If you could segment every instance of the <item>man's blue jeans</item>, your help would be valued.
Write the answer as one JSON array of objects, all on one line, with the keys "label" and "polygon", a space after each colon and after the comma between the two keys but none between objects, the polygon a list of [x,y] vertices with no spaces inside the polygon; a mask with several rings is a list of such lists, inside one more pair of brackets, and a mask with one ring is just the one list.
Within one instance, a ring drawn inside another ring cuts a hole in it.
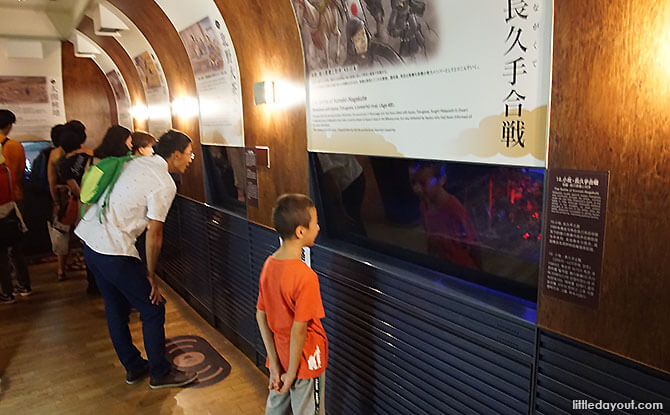
[{"label": "man's blue jeans", "polygon": [[164,304],[156,305],[152,304],[149,298],[151,290],[147,277],[146,268],[139,259],[133,257],[106,255],[97,253],[85,245],[83,251],[86,264],[93,273],[105,303],[105,309],[110,336],[118,357],[127,371],[138,371],[146,364],[139,351],[133,344],[128,325],[131,304],[140,314],[145,348],[149,362],[150,377],[159,377],[165,375],[171,367],[165,356],[165,334],[164,330],[165,314]]}]

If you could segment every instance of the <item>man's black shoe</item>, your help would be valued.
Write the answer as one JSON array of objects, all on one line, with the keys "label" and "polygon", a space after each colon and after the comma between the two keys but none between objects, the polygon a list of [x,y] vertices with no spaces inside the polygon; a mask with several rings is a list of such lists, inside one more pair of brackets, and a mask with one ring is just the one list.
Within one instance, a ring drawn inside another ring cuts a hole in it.
[{"label": "man's black shoe", "polygon": [[193,372],[186,372],[179,370],[175,368],[171,368],[171,369],[166,375],[156,378],[151,377],[150,382],[150,387],[153,389],[165,388],[170,387],[179,387],[184,386],[191,383],[197,379],[197,373]]},{"label": "man's black shoe", "polygon": [[148,364],[146,364],[140,369],[136,370],[128,371],[126,375],[126,383],[129,384],[134,384],[141,380],[147,376],[149,372],[148,369],[149,369]]},{"label": "man's black shoe", "polygon": [[29,296],[32,294],[32,290],[29,288],[19,287],[15,287],[13,292],[15,296],[16,295],[24,296]]},{"label": "man's black shoe", "polygon": [[16,301],[13,295],[6,295],[2,293],[0,293],[0,304],[12,304],[16,302]]}]

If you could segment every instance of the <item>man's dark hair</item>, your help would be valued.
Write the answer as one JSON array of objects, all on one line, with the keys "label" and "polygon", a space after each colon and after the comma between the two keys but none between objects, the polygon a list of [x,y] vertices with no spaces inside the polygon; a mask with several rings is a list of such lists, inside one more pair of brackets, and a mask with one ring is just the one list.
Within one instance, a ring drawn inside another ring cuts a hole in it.
[{"label": "man's dark hair", "polygon": [[183,152],[192,142],[188,136],[182,132],[171,129],[162,135],[154,146],[155,154],[159,155],[167,160],[175,151]]},{"label": "man's dark hair", "polygon": [[81,137],[80,133],[74,129],[70,128],[66,125],[60,134],[60,145],[63,149],[65,153],[69,153],[80,148],[82,144]]},{"label": "man's dark hair", "polygon": [[6,109],[0,109],[0,129],[4,129],[13,124],[16,122],[16,117],[14,113]]},{"label": "man's dark hair", "polygon": [[125,127],[118,125],[114,125],[108,129],[101,143],[94,151],[94,156],[100,159],[108,157],[121,157],[126,155],[131,150],[126,146],[126,142],[131,132]]},{"label": "man's dark hair", "polygon": [[285,240],[293,239],[295,236],[295,231],[298,226],[309,227],[311,217],[309,209],[315,206],[313,202],[308,196],[301,194],[283,194],[277,200],[272,212],[273,220],[273,225],[277,233]]},{"label": "man's dark hair", "polygon": [[51,130],[50,135],[52,142],[55,147],[61,147],[60,136],[66,127],[62,124],[58,124],[54,126],[53,126]]},{"label": "man's dark hair", "polygon": [[66,127],[75,133],[79,136],[80,144],[83,144],[86,140],[87,136],[86,135],[86,129],[84,125],[81,121],[77,120],[71,120],[65,124]]}]

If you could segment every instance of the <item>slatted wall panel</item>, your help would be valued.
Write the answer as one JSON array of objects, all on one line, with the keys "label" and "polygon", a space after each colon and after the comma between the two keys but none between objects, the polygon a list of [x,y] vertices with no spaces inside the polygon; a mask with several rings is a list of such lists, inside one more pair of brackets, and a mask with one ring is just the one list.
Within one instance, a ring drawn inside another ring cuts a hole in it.
[{"label": "slatted wall panel", "polygon": [[160,259],[158,266],[158,274],[178,292],[183,291],[178,283],[182,280],[181,275],[181,268],[180,263],[181,259],[180,244],[181,235],[179,223],[180,198],[176,198],[168,214],[164,227],[164,233],[163,242]]},{"label": "slatted wall panel", "polygon": [[315,247],[312,251],[312,267],[319,274],[326,315],[323,322],[330,342],[327,406],[332,413],[373,414],[528,414],[534,351],[535,328],[533,324],[467,300],[436,286],[430,288],[350,259],[323,248]]},{"label": "slatted wall panel", "polygon": [[[541,330],[539,340],[537,381],[535,407],[537,414],[548,415],[570,414],[575,413],[572,408],[573,400],[580,400],[612,402],[658,402],[663,403],[664,411],[644,411],[626,410],[607,413],[626,414],[646,413],[651,414],[670,413],[670,376],[636,364],[633,362],[563,337],[545,330]],[[598,412],[585,410],[578,413],[593,414]]]},{"label": "slatted wall panel", "polygon": [[184,198],[179,198],[180,231],[181,235],[179,246],[180,248],[181,280],[176,283],[182,287],[185,293],[185,299],[204,316],[208,316],[213,313],[212,294],[212,284],[209,271],[209,260],[207,228],[208,207]]},{"label": "slatted wall panel", "polygon": [[[249,225],[250,247],[251,283],[250,287],[257,296],[259,278],[262,267],[265,261],[279,246],[279,240],[275,231],[251,223]],[[257,355],[257,364],[264,366],[265,360],[267,355],[259,331],[256,326],[255,331],[255,347]],[[253,308],[255,313],[256,298],[254,298]]]},{"label": "slatted wall panel", "polygon": [[249,249],[247,220],[221,211],[213,211],[208,227],[210,262],[210,273],[213,282],[215,314],[218,327],[230,337],[230,330],[234,333],[235,339],[231,339],[238,347],[248,353],[252,352],[255,341],[253,329],[255,325],[254,313],[255,309],[254,294],[248,286],[250,277],[249,268]]}]

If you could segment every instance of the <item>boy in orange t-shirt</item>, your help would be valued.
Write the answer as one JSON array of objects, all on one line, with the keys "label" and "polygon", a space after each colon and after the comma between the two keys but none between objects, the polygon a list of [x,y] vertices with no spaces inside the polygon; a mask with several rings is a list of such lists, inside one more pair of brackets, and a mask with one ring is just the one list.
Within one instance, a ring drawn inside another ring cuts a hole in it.
[{"label": "boy in orange t-shirt", "polygon": [[268,400],[266,406],[266,415],[280,415],[325,414],[325,405],[323,400],[325,371],[327,364],[328,344],[324,329],[320,321],[325,315],[321,299],[318,277],[301,259],[303,246],[312,246],[319,231],[316,210],[313,203],[307,196],[300,194],[286,194],[279,197],[273,211],[273,222],[275,229],[284,241],[281,247],[267,259],[261,272],[256,317],[268,356],[266,364],[270,372]]}]

